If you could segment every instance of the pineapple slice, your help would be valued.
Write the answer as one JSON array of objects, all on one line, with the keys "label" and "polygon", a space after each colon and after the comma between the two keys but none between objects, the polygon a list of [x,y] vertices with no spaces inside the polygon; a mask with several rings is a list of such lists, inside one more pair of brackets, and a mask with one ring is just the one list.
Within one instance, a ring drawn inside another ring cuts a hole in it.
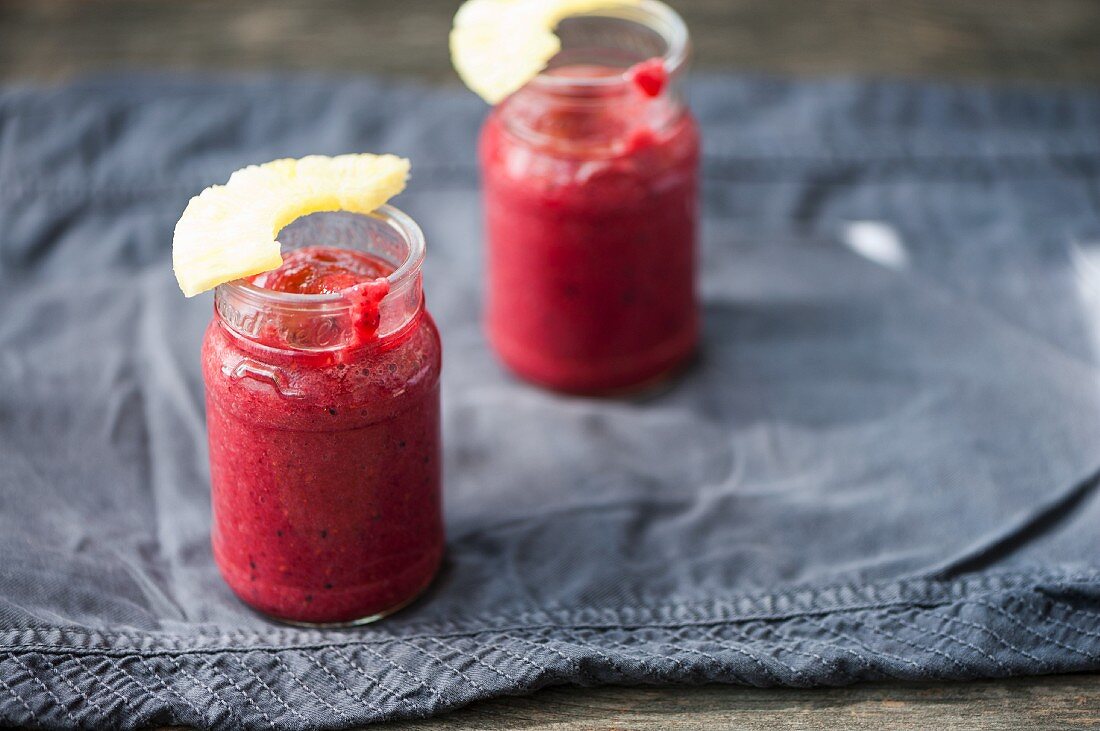
[{"label": "pineapple slice", "polygon": [[275,238],[284,226],[299,217],[313,212],[342,210],[369,214],[404,189],[410,170],[409,160],[392,155],[352,154],[333,157],[310,156],[299,159],[283,159],[256,166],[249,166],[233,173],[226,185],[211,186],[190,201],[175,228],[173,243],[173,266],[181,291],[190,297],[226,282],[278,268],[282,262],[279,243]]},{"label": "pineapple slice", "polygon": [[641,0],[467,0],[456,13],[450,37],[450,50],[454,66],[465,84],[489,103],[496,104],[537,75],[561,48],[561,41],[553,32],[560,21],[566,17],[613,7],[638,4]]}]

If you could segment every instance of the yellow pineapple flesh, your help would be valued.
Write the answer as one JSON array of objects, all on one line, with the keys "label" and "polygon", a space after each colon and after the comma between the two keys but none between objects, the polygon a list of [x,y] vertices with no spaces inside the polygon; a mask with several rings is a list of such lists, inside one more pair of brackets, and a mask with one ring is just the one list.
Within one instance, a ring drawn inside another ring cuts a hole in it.
[{"label": "yellow pineapple flesh", "polygon": [[278,268],[283,262],[277,235],[289,222],[309,213],[340,210],[366,214],[374,211],[404,189],[410,170],[409,160],[392,155],[352,154],[332,157],[310,156],[299,159],[284,159],[244,168],[233,173],[226,184],[211,186],[190,201],[176,226],[173,241],[173,267],[181,290],[189,298],[223,283]]},{"label": "yellow pineapple flesh", "polygon": [[614,7],[636,5],[640,0],[467,0],[456,13],[450,37],[450,49],[454,67],[465,84],[489,103],[496,104],[534,78],[561,48],[561,40],[553,33],[559,22],[566,17]]}]

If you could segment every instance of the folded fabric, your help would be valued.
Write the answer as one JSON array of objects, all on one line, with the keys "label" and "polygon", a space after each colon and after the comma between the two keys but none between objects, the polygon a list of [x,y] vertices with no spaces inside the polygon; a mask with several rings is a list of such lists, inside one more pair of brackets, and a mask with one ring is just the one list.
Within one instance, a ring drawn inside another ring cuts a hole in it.
[{"label": "folded fabric", "polygon": [[[1100,507],[1096,499],[1100,451],[1100,93],[939,87],[894,83],[792,82],[717,76],[696,80],[688,90],[704,131],[703,348],[692,369],[659,393],[632,400],[589,400],[552,395],[516,381],[501,370],[485,345],[479,319],[483,262],[474,139],[486,107],[467,93],[371,81],[270,78],[231,81],[113,75],[60,86],[0,90],[0,722],[62,728],[179,724],[219,729],[348,728],[378,719],[424,716],[484,698],[556,684],[725,682],[767,686],[837,685],[867,679],[954,679],[1100,669]],[[395,202],[420,222],[428,238],[427,289],[443,336],[447,565],[429,594],[402,613],[370,627],[344,631],[299,630],[268,623],[237,602],[216,573],[208,547],[209,493],[198,349],[211,301],[183,299],[171,279],[171,228],[189,197],[244,164],[282,157],[387,150],[413,159],[413,183]]]}]

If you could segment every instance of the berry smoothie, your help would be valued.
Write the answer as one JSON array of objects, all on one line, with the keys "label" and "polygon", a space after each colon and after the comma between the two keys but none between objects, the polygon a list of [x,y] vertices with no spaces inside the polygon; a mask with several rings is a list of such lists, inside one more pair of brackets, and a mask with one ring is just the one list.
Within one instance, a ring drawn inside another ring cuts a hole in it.
[{"label": "berry smoothie", "polygon": [[[439,565],[443,549],[440,490],[439,375],[442,355],[438,333],[420,298],[418,266],[413,283],[393,292],[394,264],[364,252],[313,245],[289,253],[280,269],[219,288],[215,316],[207,331],[203,351],[214,512],[212,539],[215,559],[226,581],[240,598],[264,614],[296,623],[335,624],[368,621],[405,605],[427,586]],[[315,297],[325,302],[313,310]]]},{"label": "berry smoothie", "polygon": [[694,278],[699,140],[693,116],[670,93],[661,59],[652,59],[629,69],[592,65],[559,67],[545,75],[568,83],[545,84],[540,77],[494,108],[483,129],[479,150],[484,184],[488,246],[488,333],[496,352],[513,371],[532,382],[569,392],[604,393],[641,387],[668,374],[692,356],[698,331]]}]

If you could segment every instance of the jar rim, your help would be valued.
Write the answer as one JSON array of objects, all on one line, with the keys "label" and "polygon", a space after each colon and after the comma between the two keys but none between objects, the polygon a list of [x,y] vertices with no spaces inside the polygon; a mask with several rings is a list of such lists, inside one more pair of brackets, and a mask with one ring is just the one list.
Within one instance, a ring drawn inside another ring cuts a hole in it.
[{"label": "jar rim", "polygon": [[[640,0],[638,4],[612,6],[582,13],[570,17],[607,17],[633,21],[658,33],[668,46],[661,58],[667,74],[672,77],[678,74],[687,62],[690,50],[690,37],[686,24],[676,11],[660,0]],[[569,88],[609,88],[626,83],[625,75],[599,76],[573,76],[561,74],[547,74],[545,70],[528,82],[549,91],[561,90]]]},{"label": "jar rim", "polygon": [[[390,293],[401,292],[405,282],[418,274],[424,262],[426,246],[423,230],[408,214],[389,204],[384,204],[368,215],[380,219],[398,232],[409,246],[408,252],[401,265],[386,277]],[[347,300],[342,292],[318,294],[284,292],[256,286],[243,278],[219,285],[233,292],[234,296],[250,301],[254,304],[268,304],[277,305],[298,304],[305,305],[346,304]]]}]

